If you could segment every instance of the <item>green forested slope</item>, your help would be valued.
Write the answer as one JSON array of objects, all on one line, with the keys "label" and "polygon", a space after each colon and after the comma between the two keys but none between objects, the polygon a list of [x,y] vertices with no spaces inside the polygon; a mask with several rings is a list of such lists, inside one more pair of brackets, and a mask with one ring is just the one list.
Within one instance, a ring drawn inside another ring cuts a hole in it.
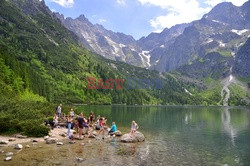
[{"label": "green forested slope", "polygon": [[75,35],[62,26],[59,20],[56,19],[43,2],[36,0],[8,1],[4,0],[0,0],[0,56],[2,63],[9,67],[14,73],[14,82],[18,82],[19,86],[18,93],[15,92],[20,99],[25,92],[33,93],[44,97],[47,101],[52,102],[84,103],[101,104],[121,103],[128,104],[201,104],[201,99],[197,101],[197,98],[186,93],[183,88],[187,85],[180,82],[170,75],[166,75],[164,79],[164,90],[137,90],[133,89],[129,90],[93,90],[86,89],[86,77],[92,77],[101,78],[105,80],[109,78],[124,78],[128,77],[149,78],[153,79],[160,78],[159,73],[118,62],[107,60],[83,48]]}]

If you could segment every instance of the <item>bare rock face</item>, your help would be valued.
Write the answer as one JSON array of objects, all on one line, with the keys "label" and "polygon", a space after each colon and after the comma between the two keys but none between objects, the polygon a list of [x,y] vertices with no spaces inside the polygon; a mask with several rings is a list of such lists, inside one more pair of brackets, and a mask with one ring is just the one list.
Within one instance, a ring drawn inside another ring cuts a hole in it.
[{"label": "bare rock face", "polygon": [[124,134],[121,138],[121,142],[129,143],[142,142],[145,140],[145,137],[141,132],[137,131],[133,134],[135,135],[130,135],[130,133]]}]

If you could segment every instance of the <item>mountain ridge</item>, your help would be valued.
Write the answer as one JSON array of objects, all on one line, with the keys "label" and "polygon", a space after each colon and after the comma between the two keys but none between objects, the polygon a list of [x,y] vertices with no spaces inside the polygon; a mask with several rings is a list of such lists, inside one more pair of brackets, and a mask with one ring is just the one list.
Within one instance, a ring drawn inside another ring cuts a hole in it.
[{"label": "mountain ridge", "polygon": [[[63,24],[80,37],[85,45],[93,51],[109,59],[121,61],[130,64],[150,69],[157,70],[162,72],[174,70],[193,61],[197,56],[204,57],[206,53],[216,49],[221,53],[221,50],[225,52],[229,52],[236,47],[246,41],[246,38],[242,38],[243,40],[239,43],[224,49],[221,47],[225,45],[225,41],[231,45],[230,43],[235,42],[237,38],[241,37],[240,33],[245,29],[248,31],[250,30],[250,24],[248,18],[250,18],[248,10],[250,1],[248,1],[240,7],[234,6],[232,3],[228,2],[221,3],[217,5],[208,13],[204,15],[201,19],[185,24],[179,24],[169,28],[165,28],[161,33],[151,33],[147,36],[136,40],[130,35],[123,34],[119,36],[119,34],[105,29],[103,26],[95,25],[89,22],[83,14],[82,18],[84,16],[83,23],[85,20],[88,26],[76,25],[74,21],[80,17],[73,19],[69,22],[65,23],[64,19],[61,18]],[[201,34],[195,37],[197,38],[190,39],[195,33]],[[209,42],[214,38],[212,42],[206,47],[204,43]],[[74,27],[71,27],[70,24],[74,24]],[[231,39],[227,37],[227,35],[231,36]],[[87,31],[91,31],[88,35]],[[224,39],[228,38],[227,41]]]}]

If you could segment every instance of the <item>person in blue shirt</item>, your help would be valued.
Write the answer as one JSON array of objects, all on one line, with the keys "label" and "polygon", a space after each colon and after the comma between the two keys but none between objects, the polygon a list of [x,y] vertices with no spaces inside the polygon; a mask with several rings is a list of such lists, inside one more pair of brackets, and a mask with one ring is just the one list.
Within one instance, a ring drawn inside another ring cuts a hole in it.
[{"label": "person in blue shirt", "polygon": [[112,124],[111,128],[108,133],[109,134],[113,133],[117,131],[117,127],[115,123],[116,122],[112,122]]}]

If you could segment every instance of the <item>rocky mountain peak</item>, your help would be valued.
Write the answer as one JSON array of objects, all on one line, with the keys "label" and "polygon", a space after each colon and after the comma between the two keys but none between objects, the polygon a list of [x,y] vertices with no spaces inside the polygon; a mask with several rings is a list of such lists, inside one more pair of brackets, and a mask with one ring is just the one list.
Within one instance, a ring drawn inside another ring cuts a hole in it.
[{"label": "rocky mountain peak", "polygon": [[86,15],[81,14],[80,16],[75,19],[83,22],[89,22],[89,20],[84,16]]}]

